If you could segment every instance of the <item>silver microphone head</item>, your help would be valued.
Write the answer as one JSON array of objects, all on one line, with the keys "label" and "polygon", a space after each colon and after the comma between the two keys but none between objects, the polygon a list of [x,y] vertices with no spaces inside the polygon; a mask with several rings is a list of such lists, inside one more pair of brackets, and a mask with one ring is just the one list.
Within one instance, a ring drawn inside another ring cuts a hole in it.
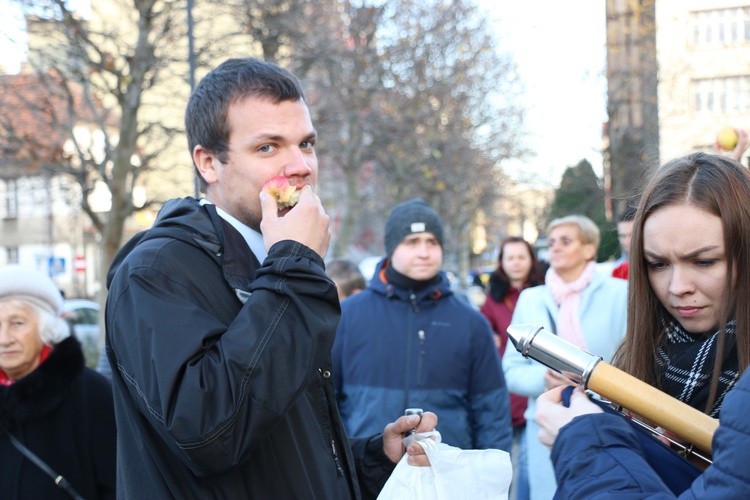
[{"label": "silver microphone head", "polygon": [[514,346],[524,357],[532,359],[560,373],[576,383],[586,388],[589,375],[597,363],[601,361],[601,357],[597,357],[564,340],[540,326],[531,324],[517,324],[508,326],[507,333]]}]

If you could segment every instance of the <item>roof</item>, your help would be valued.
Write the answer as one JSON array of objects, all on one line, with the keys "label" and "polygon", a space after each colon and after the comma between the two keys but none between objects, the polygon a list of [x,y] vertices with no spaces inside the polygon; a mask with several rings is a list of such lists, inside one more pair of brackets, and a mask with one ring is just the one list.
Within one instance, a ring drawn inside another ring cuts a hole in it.
[{"label": "roof", "polygon": [[70,138],[74,124],[93,121],[93,113],[87,110],[83,104],[83,93],[81,87],[63,79],[53,71],[45,75],[26,73],[15,75],[0,75],[0,178],[16,177],[38,173],[46,166],[58,164],[67,160],[64,148],[66,141]]}]

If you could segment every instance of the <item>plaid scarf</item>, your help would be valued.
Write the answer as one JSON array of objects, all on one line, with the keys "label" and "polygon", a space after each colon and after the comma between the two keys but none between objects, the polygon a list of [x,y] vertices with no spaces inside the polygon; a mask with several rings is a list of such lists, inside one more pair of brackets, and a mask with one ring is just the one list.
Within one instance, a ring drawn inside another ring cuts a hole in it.
[{"label": "plaid scarf", "polygon": [[[710,336],[689,333],[671,316],[663,314],[661,320],[662,325],[666,332],[665,340],[655,354],[655,361],[661,374],[660,379],[661,390],[687,404],[701,411],[705,411],[709,396],[716,351],[716,339],[719,334],[718,330]],[[735,384],[739,377],[738,360],[735,332],[737,322],[733,319],[727,323],[721,374],[719,380],[716,398],[711,409],[710,416],[717,418],[725,395]]]}]

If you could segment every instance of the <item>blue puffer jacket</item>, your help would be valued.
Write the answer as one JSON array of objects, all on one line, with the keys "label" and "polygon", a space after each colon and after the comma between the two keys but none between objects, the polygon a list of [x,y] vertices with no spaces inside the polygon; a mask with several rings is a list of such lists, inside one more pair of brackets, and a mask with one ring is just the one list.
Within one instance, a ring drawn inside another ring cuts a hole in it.
[{"label": "blue puffer jacket", "polygon": [[[562,429],[554,444],[552,454],[558,485],[558,498],[581,500],[599,498],[638,499],[666,499],[675,497],[647,464],[633,429],[617,415],[595,414],[578,417]],[[750,371],[746,371],[735,387],[726,397],[721,412],[720,425],[714,436],[712,444],[714,464],[692,483],[691,488],[680,495],[680,499],[750,499],[750,421],[747,417],[750,412]]]},{"label": "blue puffer jacket", "polygon": [[495,448],[510,451],[512,436],[509,399],[500,362],[488,320],[454,296],[445,275],[438,285],[416,292],[385,283],[382,261],[378,271],[366,290],[342,301],[342,315],[333,349],[334,379],[341,416],[350,436],[362,436],[381,431],[394,415],[402,414],[405,408],[416,407],[435,412],[439,419],[438,429],[446,443],[465,449]]}]

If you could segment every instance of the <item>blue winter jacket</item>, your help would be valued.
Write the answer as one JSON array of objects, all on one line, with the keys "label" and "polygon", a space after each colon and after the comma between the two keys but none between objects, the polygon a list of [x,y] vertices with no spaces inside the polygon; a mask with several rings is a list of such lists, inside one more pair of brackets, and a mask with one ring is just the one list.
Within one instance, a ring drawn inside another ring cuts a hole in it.
[{"label": "blue winter jacket", "polygon": [[510,451],[512,439],[509,396],[489,323],[483,316],[458,299],[452,292],[445,275],[438,285],[415,292],[385,283],[382,261],[367,289],[342,301],[342,315],[333,349],[334,380],[341,417],[350,436],[361,436],[383,431],[384,426],[407,408],[416,407],[437,413],[439,420],[438,428],[445,443],[465,449],[481,449],[492,448]]},{"label": "blue winter jacket", "polygon": [[[554,444],[552,454],[558,485],[558,498],[581,500],[599,498],[638,499],[659,499],[676,498],[647,464],[640,444],[632,428],[617,415],[592,414],[578,417],[562,428]],[[713,464],[678,498],[685,499],[750,499],[750,421],[747,417],[750,413],[750,371],[746,370],[736,386],[725,398],[721,411],[720,425],[713,438]]]}]

